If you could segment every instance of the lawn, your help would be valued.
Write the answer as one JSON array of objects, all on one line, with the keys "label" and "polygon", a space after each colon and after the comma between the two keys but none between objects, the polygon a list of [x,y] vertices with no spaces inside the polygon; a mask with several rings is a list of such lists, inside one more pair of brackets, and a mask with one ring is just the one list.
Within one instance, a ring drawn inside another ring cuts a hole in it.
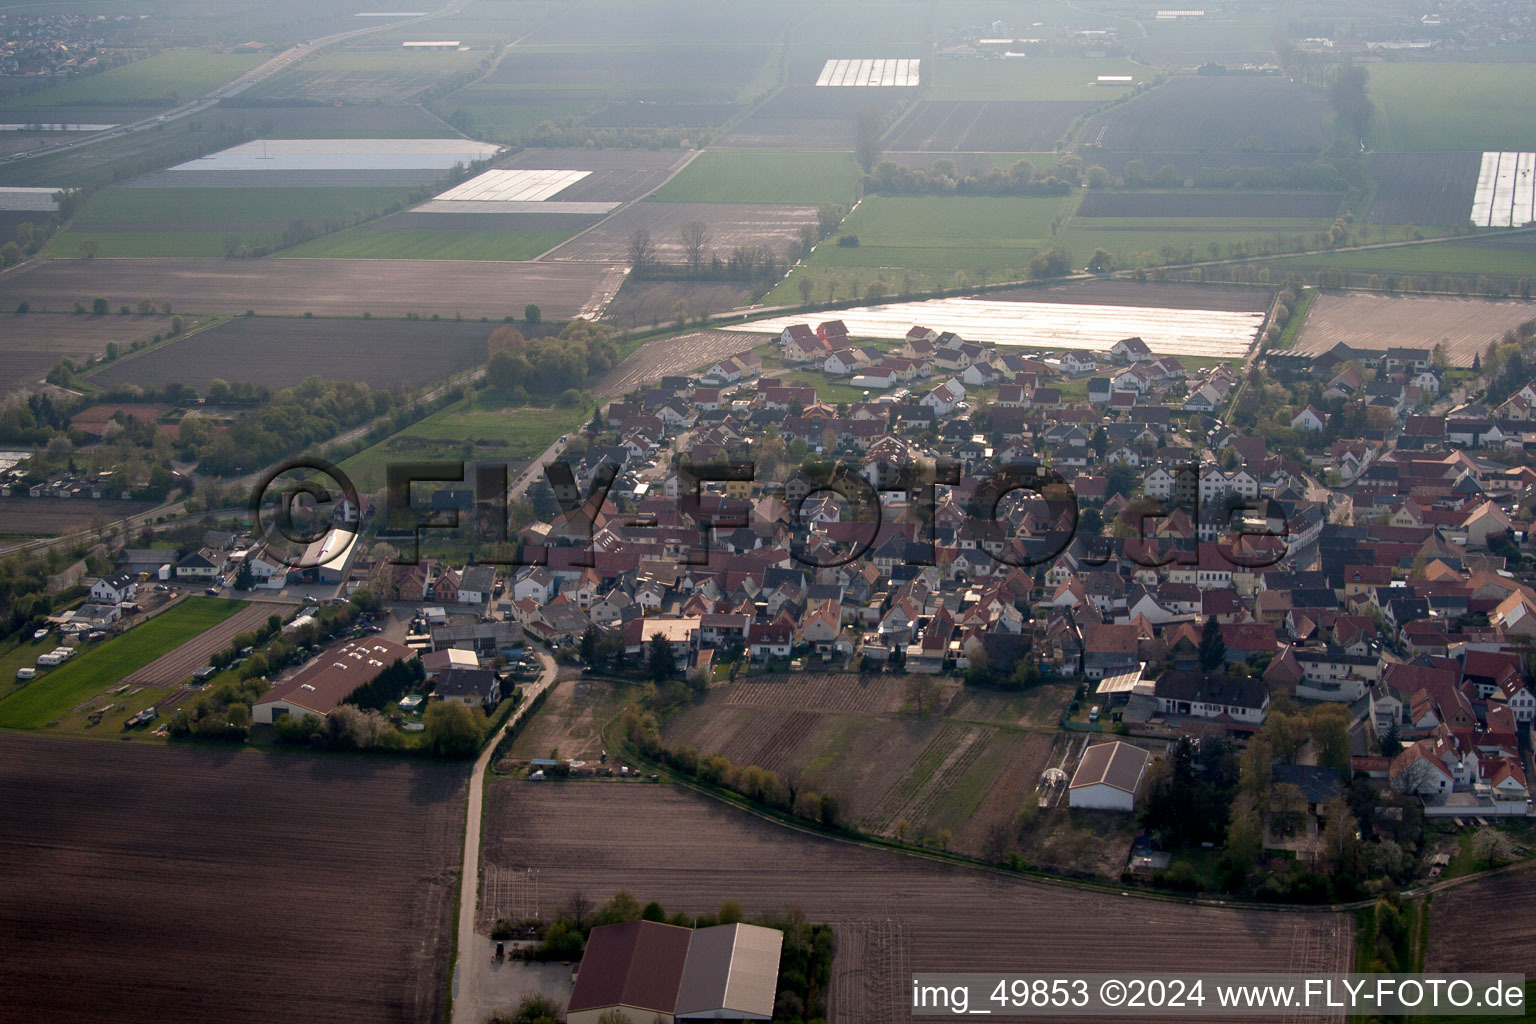
[{"label": "lawn", "polygon": [[490,404],[481,396],[473,396],[435,413],[345,460],[341,466],[363,491],[373,491],[385,485],[385,467],[394,460],[462,460],[466,462],[503,462],[522,466],[537,456],[559,437],[574,430],[590,413],[582,407],[563,408],[515,407]]},{"label": "lawn", "polygon": [[1529,63],[1433,63],[1413,61],[1370,66],[1367,92],[1376,103],[1378,115],[1368,140],[1372,149],[1380,151],[1536,150],[1536,125],[1524,103],[1512,102],[1512,97],[1529,96],[1536,87],[1536,67]]},{"label": "lawn", "polygon": [[161,54],[36,92],[0,104],[0,109],[16,111],[32,108],[79,104],[128,105],[174,104],[189,101],[233,79],[266,59],[256,54],[219,54],[190,50],[178,50]]},{"label": "lawn", "polygon": [[516,261],[529,260],[568,239],[575,232],[459,229],[393,229],[359,226],[342,231],[284,251],[286,257]]},{"label": "lawn", "polygon": [[64,715],[74,706],[234,614],[246,604],[240,600],[191,598],[125,633],[80,654],[0,702],[0,728],[37,729]]},{"label": "lawn", "polygon": [[[1156,74],[1155,70],[1120,59],[1035,58],[1000,60],[932,60],[924,63],[923,76],[931,86],[923,98],[934,101],[1020,100],[1064,100],[1105,102],[1114,99],[1135,85],[1148,81]],[[1133,77],[1132,85],[1100,85],[1095,81],[1100,75],[1128,75]]]},{"label": "lawn", "polygon": [[830,152],[733,151],[705,151],[650,198],[671,202],[793,204],[850,203],[860,174],[852,155]]}]

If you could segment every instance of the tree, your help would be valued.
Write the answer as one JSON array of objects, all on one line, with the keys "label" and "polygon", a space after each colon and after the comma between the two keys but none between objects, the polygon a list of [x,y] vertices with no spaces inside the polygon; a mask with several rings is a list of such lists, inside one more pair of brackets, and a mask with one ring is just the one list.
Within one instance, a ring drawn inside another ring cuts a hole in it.
[{"label": "tree", "polygon": [[883,132],[882,117],[879,109],[873,106],[864,106],[856,113],[854,121],[854,155],[861,168],[866,174],[871,172],[881,155],[881,144],[880,139]]},{"label": "tree", "polygon": [[1202,671],[1209,673],[1217,671],[1225,662],[1226,648],[1216,619],[1213,615],[1208,617],[1203,629],[1199,650],[1199,660]]},{"label": "tree", "polygon": [[683,247],[686,260],[690,268],[696,271],[701,267],[706,257],[711,234],[706,223],[700,220],[692,220],[679,227],[679,237]]},{"label": "tree", "polygon": [[1358,143],[1363,143],[1374,121],[1375,108],[1367,93],[1368,74],[1364,66],[1348,65],[1339,68],[1329,88],[1329,96],[1341,126],[1350,132]]},{"label": "tree", "polygon": [[1471,845],[1473,856],[1490,868],[1513,857],[1513,845],[1507,835],[1495,827],[1485,827],[1478,830],[1472,838]]},{"label": "tree", "polygon": [[487,1019],[486,1024],[555,1024],[562,1017],[563,1011],[559,1004],[549,997],[540,993],[533,993],[522,997],[515,1009],[510,1013],[496,1014]]},{"label": "tree", "polygon": [[429,750],[441,757],[466,757],[476,752],[485,738],[487,726],[483,711],[457,702],[433,701],[423,715],[425,741]]},{"label": "tree", "polygon": [[542,319],[542,312],[540,307],[534,303],[529,303],[525,306],[524,315],[525,322],[532,324],[541,323]]},{"label": "tree", "polygon": [[580,654],[584,663],[589,666],[595,664],[600,639],[598,630],[595,625],[589,624],[583,633],[580,642]]},{"label": "tree", "polygon": [[801,297],[802,304],[809,304],[814,286],[812,279],[808,274],[802,274],[797,283],[797,289]]},{"label": "tree", "polygon": [[1100,190],[1108,188],[1111,183],[1111,178],[1107,170],[1098,164],[1088,167],[1085,173],[1086,184],[1089,189]]},{"label": "tree", "polygon": [[641,227],[633,231],[628,238],[627,255],[633,271],[638,275],[642,275],[653,266],[657,259],[657,251],[656,246],[648,229]]},{"label": "tree", "polygon": [[919,717],[926,717],[937,698],[939,691],[939,685],[932,675],[924,672],[919,672],[910,676],[906,689],[906,698],[915,708]]},{"label": "tree", "polygon": [[233,583],[234,589],[241,591],[246,591],[251,589],[254,583],[253,575],[248,559],[243,559],[237,571]]},{"label": "tree", "polygon": [[98,240],[94,239],[85,239],[80,243],[79,248],[80,255],[85,259],[89,260],[95,258],[99,250],[100,244]]},{"label": "tree", "polygon": [[93,299],[92,310],[93,315],[100,316],[106,315],[110,309],[109,301],[103,297]]},{"label": "tree", "polygon": [[740,923],[744,921],[745,917],[744,909],[738,901],[732,900],[726,900],[721,903],[717,916],[718,923],[723,925]]},{"label": "tree", "polygon": [[1060,248],[1053,247],[1035,254],[1030,260],[1027,267],[1029,276],[1033,279],[1038,279],[1064,276],[1071,273],[1071,262],[1069,254]]},{"label": "tree", "polygon": [[1087,268],[1092,273],[1103,273],[1113,270],[1115,265],[1115,259],[1113,255],[1103,248],[1096,248],[1088,261]]},{"label": "tree", "polygon": [[1234,800],[1233,810],[1226,837],[1226,857],[1232,866],[1246,873],[1256,864],[1262,851],[1263,841],[1263,826],[1252,796],[1248,794],[1241,794]]},{"label": "tree", "polygon": [[658,630],[651,637],[648,668],[651,678],[659,684],[669,679],[676,672],[676,663],[671,644],[664,632]]}]

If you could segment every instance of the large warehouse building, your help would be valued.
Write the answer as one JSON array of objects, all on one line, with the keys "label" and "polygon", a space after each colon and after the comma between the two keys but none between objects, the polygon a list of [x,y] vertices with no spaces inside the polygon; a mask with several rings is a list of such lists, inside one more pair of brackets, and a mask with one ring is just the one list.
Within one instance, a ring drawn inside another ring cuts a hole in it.
[{"label": "large warehouse building", "polygon": [[567,1024],[595,1024],[603,1014],[616,1010],[637,1021],[765,1021],[772,1020],[783,934],[774,929],[744,924],[730,924],[695,930],[656,922],[642,921],[594,928],[590,935],[567,1011]]},{"label": "large warehouse building", "polygon": [[295,675],[275,688],[255,703],[252,709],[253,722],[271,725],[276,718],[288,715],[299,717],[310,714],[323,718],[358,688],[371,681],[397,660],[411,660],[417,653],[404,645],[375,636],[350,641],[325,649]]},{"label": "large warehouse building", "polygon": [[1134,811],[1136,795],[1151,757],[1146,750],[1120,741],[1093,745],[1085,750],[1069,785],[1069,807],[1076,808],[1127,811]]}]

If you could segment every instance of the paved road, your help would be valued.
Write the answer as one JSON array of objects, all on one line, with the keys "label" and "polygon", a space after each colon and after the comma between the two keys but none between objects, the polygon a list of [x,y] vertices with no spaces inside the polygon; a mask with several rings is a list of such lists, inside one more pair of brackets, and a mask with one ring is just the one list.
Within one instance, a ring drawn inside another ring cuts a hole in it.
[{"label": "paved road", "polygon": [[492,948],[488,937],[477,937],[474,927],[478,908],[479,884],[479,866],[485,774],[497,744],[508,729],[522,718],[538,695],[554,683],[557,666],[551,656],[538,652],[545,668],[537,680],[524,688],[524,699],[521,705],[488,743],[474,766],[469,785],[469,797],[461,878],[456,960],[452,976],[452,1024],[478,1024],[493,1010],[505,1008],[486,1005],[486,985]]}]

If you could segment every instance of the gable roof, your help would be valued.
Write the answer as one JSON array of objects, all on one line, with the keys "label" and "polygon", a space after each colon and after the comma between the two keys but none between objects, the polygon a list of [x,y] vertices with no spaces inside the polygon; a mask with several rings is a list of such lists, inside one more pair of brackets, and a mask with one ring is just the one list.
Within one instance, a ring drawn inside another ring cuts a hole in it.
[{"label": "gable roof", "polygon": [[623,1005],[645,1011],[670,1015],[674,1014],[692,933],[691,929],[650,921],[598,926],[591,931],[566,1013]]},{"label": "gable roof", "polygon": [[1134,795],[1151,757],[1146,750],[1120,741],[1092,745],[1085,750],[1068,788],[1075,789],[1093,785],[1104,784]]}]

